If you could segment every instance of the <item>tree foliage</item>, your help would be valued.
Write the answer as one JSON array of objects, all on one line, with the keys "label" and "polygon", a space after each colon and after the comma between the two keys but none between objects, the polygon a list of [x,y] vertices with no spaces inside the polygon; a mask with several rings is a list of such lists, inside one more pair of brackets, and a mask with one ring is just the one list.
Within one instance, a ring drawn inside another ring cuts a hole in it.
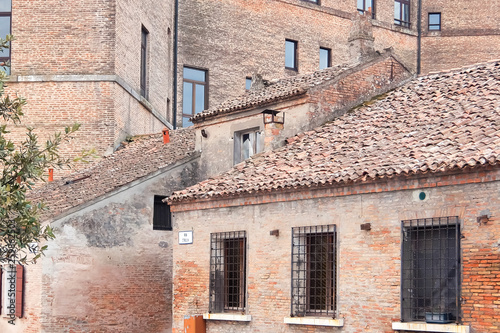
[{"label": "tree foliage", "polygon": [[[35,251],[36,244],[55,237],[50,226],[43,227],[39,219],[41,211],[47,208],[43,203],[32,203],[27,198],[27,193],[36,184],[44,180],[44,175],[48,168],[60,168],[69,165],[71,161],[59,155],[59,148],[62,143],[70,138],[73,133],[78,130],[80,125],[76,124],[65,128],[64,133],[56,133],[41,144],[33,128],[27,128],[25,138],[19,142],[12,141],[8,135],[8,125],[19,125],[23,116],[22,108],[27,103],[23,97],[10,97],[5,92],[6,73],[0,69],[0,263],[10,262],[23,263],[35,262],[43,253],[45,246]],[[0,48],[7,48],[12,37],[8,36],[5,40],[0,40]]]}]

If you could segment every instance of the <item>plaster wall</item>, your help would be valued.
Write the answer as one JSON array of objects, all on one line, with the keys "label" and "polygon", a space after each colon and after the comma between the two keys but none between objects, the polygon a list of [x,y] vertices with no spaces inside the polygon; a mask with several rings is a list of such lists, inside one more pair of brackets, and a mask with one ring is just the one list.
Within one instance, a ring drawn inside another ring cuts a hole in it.
[{"label": "plaster wall", "polygon": [[[269,202],[257,195],[227,200],[218,208],[196,210],[197,203],[175,207],[174,235],[178,230],[192,230],[194,243],[190,245],[174,245],[174,314],[173,333],[182,332],[183,316],[208,313],[210,262],[210,233],[245,230],[247,234],[247,291],[247,305],[244,313],[252,316],[250,322],[207,320],[207,332],[332,332],[331,327],[284,324],[282,320],[290,315],[291,227],[336,224],[338,238],[337,251],[337,318],[344,318],[344,325],[333,330],[340,332],[392,332],[391,324],[400,319],[400,264],[401,220],[434,217],[458,216],[461,224],[462,240],[462,317],[465,325],[471,325],[471,332],[497,332],[500,328],[499,313],[494,294],[498,292],[498,261],[500,257],[500,231],[498,227],[500,182],[496,180],[484,183],[466,183],[478,178],[478,174],[451,176],[458,182],[449,186],[436,179],[428,179],[437,187],[427,188],[418,180],[413,181],[413,189],[395,180],[382,181],[379,185],[366,185],[360,195],[361,188],[355,186],[341,188],[330,193],[344,193],[329,197],[321,197],[321,190],[315,196],[313,190],[295,190],[291,193],[276,194]],[[478,224],[476,219],[480,211],[489,208],[492,217],[487,224]],[[371,223],[371,231],[360,230],[360,224]],[[269,231],[279,229],[279,237],[271,236]],[[419,192],[425,192],[426,200],[420,200]],[[292,198],[313,197],[305,200],[293,200]],[[387,185],[390,191],[380,190]],[[484,267],[476,266],[480,261]]]},{"label": "plaster wall", "polygon": [[0,331],[8,333],[31,332],[51,333],[72,331],[83,332],[153,332],[157,333],[170,332],[171,322],[172,231],[153,230],[153,195],[169,196],[172,192],[191,185],[200,180],[197,173],[198,165],[197,159],[193,158],[182,164],[121,188],[105,198],[100,198],[52,222],[57,239],[48,242],[47,254],[38,264],[26,267],[25,317],[16,320],[16,326],[8,325],[6,320],[0,320]]}]

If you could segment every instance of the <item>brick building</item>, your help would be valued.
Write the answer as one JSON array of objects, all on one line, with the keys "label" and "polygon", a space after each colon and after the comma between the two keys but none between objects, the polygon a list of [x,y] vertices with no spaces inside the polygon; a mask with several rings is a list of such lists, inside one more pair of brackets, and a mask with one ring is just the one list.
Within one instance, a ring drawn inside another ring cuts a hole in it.
[{"label": "brick building", "polygon": [[64,2],[52,0],[4,0],[0,5],[1,31],[3,35],[10,33],[16,37],[9,54],[1,60],[11,60],[11,75],[7,93],[22,95],[28,100],[22,125],[17,128],[12,127],[14,137],[23,138],[25,125],[35,127],[42,138],[75,122],[83,124],[71,145],[66,146],[64,153],[74,156],[84,148],[96,148],[99,155],[111,153],[126,136],[142,134],[159,133],[168,124],[172,85],[172,51],[173,7],[171,2],[150,0],[141,2],[100,0]]},{"label": "brick building", "polygon": [[[423,73],[454,68],[499,58],[500,50],[500,14],[492,1],[368,0],[347,1],[321,0],[250,0],[221,1],[200,0],[196,1],[179,1],[179,24],[177,80],[185,85],[178,84],[177,120],[173,120],[180,127],[183,121],[188,125],[188,116],[219,104],[242,93],[249,78],[255,73],[261,74],[267,80],[311,72],[329,65],[339,65],[347,62],[352,58],[349,47],[353,23],[357,20],[358,13],[371,10],[374,48],[379,51],[392,46],[395,53],[411,71]],[[193,85],[198,88],[199,92],[193,92]]]},{"label": "brick building", "polygon": [[[204,315],[207,332],[329,332],[333,327],[342,332],[500,332],[499,291],[500,230],[498,223],[500,192],[499,174],[500,63],[497,61],[415,79],[321,126],[288,139],[286,146],[258,154],[238,164],[230,171],[174,194],[169,200],[174,215],[173,232],[192,232],[192,243],[174,242],[173,256],[174,281],[173,332],[182,332],[184,316]],[[273,111],[273,102],[265,106]]]},{"label": "brick building", "polygon": [[[46,253],[35,265],[25,265],[22,294],[18,296],[23,300],[21,318],[16,318],[15,325],[9,324],[4,307],[0,312],[0,333],[76,332],[171,332],[172,235],[168,207],[160,201],[175,190],[183,189],[201,179],[197,176],[199,153],[194,152],[194,133],[188,129],[180,129],[170,133],[170,142],[164,144],[160,135],[135,136],[132,141],[91,167],[50,183],[31,194],[31,199],[35,201],[44,200],[51,209],[42,216],[44,223],[51,223],[57,238],[46,242],[48,249]],[[8,299],[4,292],[0,300],[3,307]],[[5,292],[7,284],[2,284],[0,288]]]},{"label": "brick building", "polygon": [[[62,3],[55,1],[4,0],[0,8],[0,34],[12,33],[17,39],[8,53],[1,54],[0,60],[12,60],[10,91],[28,98],[25,125],[36,127],[43,137],[75,121],[82,123],[83,127],[67,153],[73,154],[92,142],[100,155],[112,152],[126,136],[159,132],[164,127],[189,125],[188,116],[219,104],[242,93],[254,73],[259,73],[267,80],[311,72],[324,67],[346,63],[352,58],[350,50],[352,28],[361,12],[372,18],[373,32],[371,39],[377,51],[390,47],[411,72],[426,72],[452,68],[497,58],[499,51],[499,14],[492,2],[406,0],[312,1],[295,0],[179,1],[148,0],[137,3],[123,0]],[[21,127],[13,134],[20,136],[24,133]]]}]

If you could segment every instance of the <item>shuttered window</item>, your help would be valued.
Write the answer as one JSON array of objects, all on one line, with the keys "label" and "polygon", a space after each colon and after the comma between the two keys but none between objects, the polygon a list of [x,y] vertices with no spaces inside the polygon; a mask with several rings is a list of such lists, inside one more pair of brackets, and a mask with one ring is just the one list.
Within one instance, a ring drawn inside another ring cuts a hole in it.
[{"label": "shuttered window", "polygon": [[153,226],[153,230],[172,230],[171,219],[171,215],[170,206],[162,201],[168,197],[164,196],[159,196],[155,195],[154,198]]}]

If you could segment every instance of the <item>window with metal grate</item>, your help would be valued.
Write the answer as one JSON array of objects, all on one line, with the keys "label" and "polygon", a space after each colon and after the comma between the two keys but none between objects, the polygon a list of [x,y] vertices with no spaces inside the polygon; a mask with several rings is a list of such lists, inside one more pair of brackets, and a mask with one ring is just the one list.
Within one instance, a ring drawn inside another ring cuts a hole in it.
[{"label": "window with metal grate", "polygon": [[246,293],[246,231],[235,231],[233,232],[211,233],[211,240],[210,275],[210,288],[209,311],[212,313],[219,313],[229,311],[241,311],[245,309]]},{"label": "window with metal grate", "polygon": [[458,217],[442,217],[438,218],[419,219],[402,221],[402,235],[401,308],[402,321],[423,321],[439,323],[445,323],[459,320],[460,276],[460,226]]},{"label": "window with metal grate", "polygon": [[334,317],[336,308],[336,229],[335,225],[323,225],[319,226],[299,227],[292,228],[292,270],[291,274],[292,282],[291,316],[323,315]]}]

